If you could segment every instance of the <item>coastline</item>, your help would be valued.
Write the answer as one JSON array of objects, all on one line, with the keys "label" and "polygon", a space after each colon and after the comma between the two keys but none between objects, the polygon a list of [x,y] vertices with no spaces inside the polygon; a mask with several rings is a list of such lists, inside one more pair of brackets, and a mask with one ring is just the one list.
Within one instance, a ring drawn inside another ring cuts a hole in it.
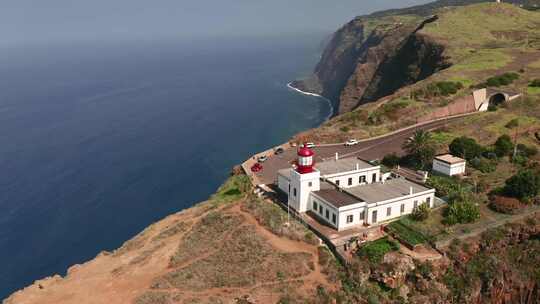
[{"label": "coastline", "polygon": [[324,122],[328,121],[334,114],[335,109],[331,101],[327,98],[321,95],[309,92],[306,92],[301,90],[297,88],[292,85],[293,82],[289,82],[288,84],[287,82],[287,87],[301,94],[309,96],[316,97],[320,98],[324,100],[328,103],[330,110],[330,112],[325,119]]}]

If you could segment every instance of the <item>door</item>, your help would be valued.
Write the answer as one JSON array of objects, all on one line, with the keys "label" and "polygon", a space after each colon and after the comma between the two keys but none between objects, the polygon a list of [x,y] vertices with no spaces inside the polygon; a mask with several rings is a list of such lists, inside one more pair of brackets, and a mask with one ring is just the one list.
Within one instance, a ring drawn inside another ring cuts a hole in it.
[{"label": "door", "polygon": [[378,223],[377,222],[377,210],[376,210],[372,212],[372,224]]}]

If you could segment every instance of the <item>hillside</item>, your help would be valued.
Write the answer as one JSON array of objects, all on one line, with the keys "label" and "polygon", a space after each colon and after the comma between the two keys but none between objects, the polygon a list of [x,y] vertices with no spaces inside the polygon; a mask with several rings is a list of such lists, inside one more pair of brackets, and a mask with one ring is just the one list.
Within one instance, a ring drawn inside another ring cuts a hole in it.
[{"label": "hillside", "polygon": [[492,71],[511,66],[526,66],[528,61],[522,56],[540,48],[540,30],[538,14],[511,4],[482,3],[466,6],[447,6],[481,1],[437,1],[432,4],[401,10],[393,10],[355,18],[336,32],[327,47],[312,77],[303,81],[298,81],[293,84],[303,90],[321,94],[334,102],[339,114],[348,112],[365,103],[376,101],[382,97],[390,95],[399,89],[430,77],[440,71],[448,70],[444,77],[461,77],[467,85],[480,80]]}]

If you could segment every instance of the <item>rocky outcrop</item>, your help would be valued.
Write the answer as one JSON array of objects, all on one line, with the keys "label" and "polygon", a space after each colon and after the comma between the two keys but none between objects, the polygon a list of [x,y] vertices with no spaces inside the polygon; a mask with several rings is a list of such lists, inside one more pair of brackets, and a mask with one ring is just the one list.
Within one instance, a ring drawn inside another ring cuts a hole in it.
[{"label": "rocky outcrop", "polygon": [[436,72],[449,66],[448,61],[443,57],[444,47],[419,32],[426,23],[435,21],[437,17],[433,16],[420,21],[406,24],[402,23],[387,23],[378,26],[371,30],[367,30],[367,21],[361,18],[357,18],[346,25],[337,32],[329,44],[316,68],[314,76],[310,79],[293,83],[299,89],[322,95],[332,100],[339,114],[350,111],[360,105],[390,94],[403,86],[408,85],[425,78]]}]

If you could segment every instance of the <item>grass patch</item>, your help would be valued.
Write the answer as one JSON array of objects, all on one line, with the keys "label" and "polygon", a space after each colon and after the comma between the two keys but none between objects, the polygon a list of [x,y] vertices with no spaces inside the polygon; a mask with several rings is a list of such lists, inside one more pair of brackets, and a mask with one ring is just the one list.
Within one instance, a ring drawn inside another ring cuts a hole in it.
[{"label": "grass patch", "polygon": [[491,70],[500,69],[512,62],[513,58],[502,50],[496,49],[478,49],[480,50],[472,49],[468,49],[467,54],[463,54],[457,58],[461,57],[457,64],[454,65],[449,69],[457,72],[474,71]]},{"label": "grass patch", "polygon": [[249,178],[247,175],[238,175],[234,176],[231,176],[218,190],[211,198],[211,201],[218,203],[223,203],[235,201],[243,197],[247,193],[248,193],[251,186]]},{"label": "grass patch", "polygon": [[390,240],[386,237],[372,242],[368,242],[357,251],[357,256],[368,259],[373,264],[381,262],[385,254],[390,252],[399,250],[399,244],[395,241]]},{"label": "grass patch", "polygon": [[452,141],[454,139],[458,136],[454,134],[449,132],[439,131],[435,131],[431,133],[432,137],[432,138],[437,144],[446,145],[450,144]]},{"label": "grass patch", "polygon": [[400,220],[391,223],[385,227],[399,239],[412,246],[418,245],[427,242],[427,238],[424,235],[408,226]]},{"label": "grass patch", "polygon": [[536,60],[538,61],[535,61],[529,64],[529,67],[534,68],[540,69],[540,60]]},{"label": "grass patch", "polygon": [[527,89],[527,93],[531,95],[540,95],[540,87],[533,87],[529,86]]}]

